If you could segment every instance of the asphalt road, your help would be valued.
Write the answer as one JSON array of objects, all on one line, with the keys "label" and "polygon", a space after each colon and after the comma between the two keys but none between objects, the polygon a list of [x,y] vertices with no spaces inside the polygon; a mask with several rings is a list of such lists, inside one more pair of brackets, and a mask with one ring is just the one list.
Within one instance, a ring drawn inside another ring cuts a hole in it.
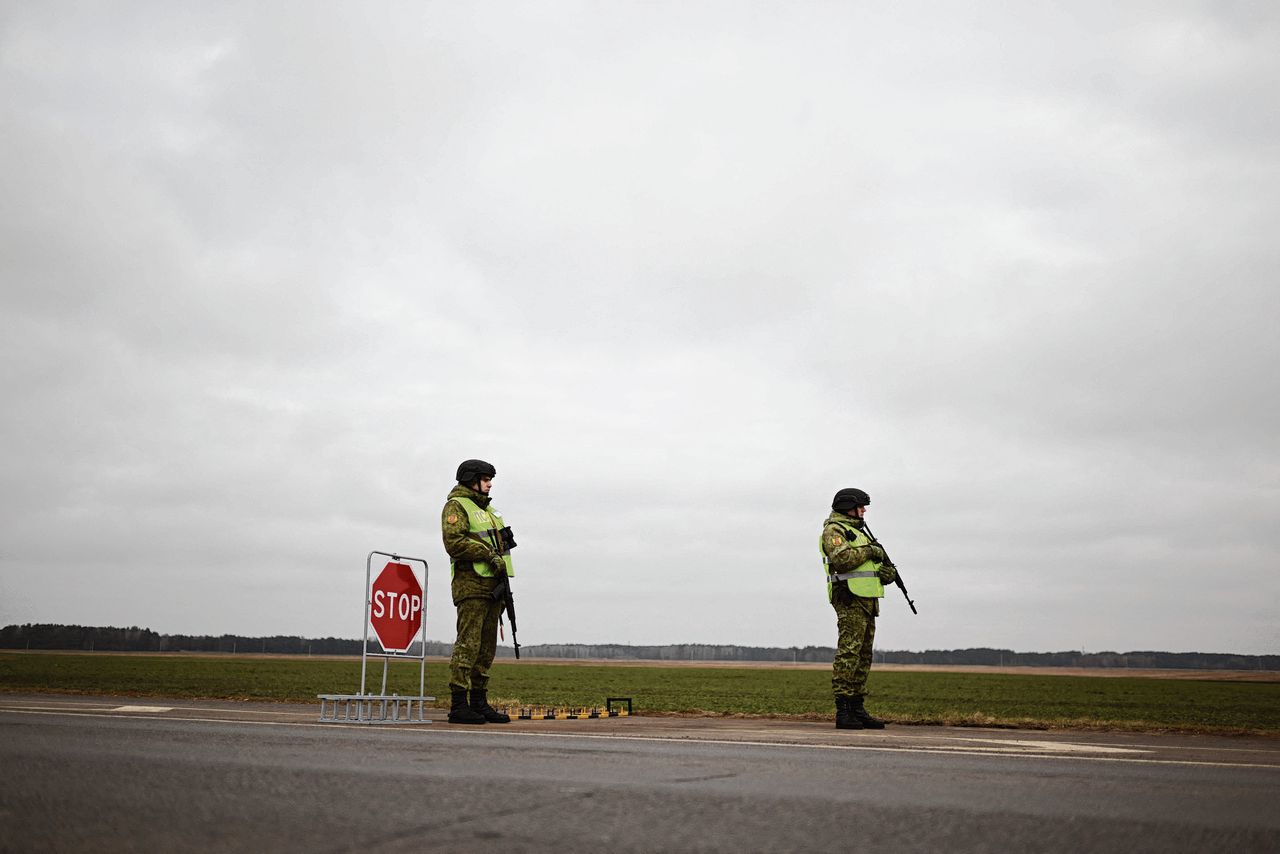
[{"label": "asphalt road", "polygon": [[528,722],[482,727],[319,724],[317,706],[0,695],[0,851],[14,851],[619,852],[680,851],[1145,852],[1280,852],[1280,740],[902,727],[876,732],[838,732],[826,724],[657,718]]}]

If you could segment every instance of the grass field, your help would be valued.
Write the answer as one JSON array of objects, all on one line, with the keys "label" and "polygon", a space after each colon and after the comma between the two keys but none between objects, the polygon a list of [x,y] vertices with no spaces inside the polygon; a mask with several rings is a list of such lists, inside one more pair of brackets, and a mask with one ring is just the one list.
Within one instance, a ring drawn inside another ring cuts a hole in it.
[{"label": "grass field", "polygon": [[[867,706],[876,714],[898,723],[1263,734],[1280,735],[1280,683],[958,672],[872,671]],[[833,715],[829,671],[770,667],[627,666],[530,663],[503,660],[494,668],[491,700],[561,706],[600,705],[607,696],[633,697],[637,714],[757,715],[775,717],[824,719]],[[359,689],[360,660],[327,658],[0,652],[0,691],[107,694],[180,698],[228,698],[312,702],[319,693],[354,693]],[[387,692],[418,694],[418,664],[393,662]],[[446,664],[432,660],[427,664],[427,693],[442,697],[437,705],[447,705]],[[381,661],[370,660],[370,687],[380,689]]]}]

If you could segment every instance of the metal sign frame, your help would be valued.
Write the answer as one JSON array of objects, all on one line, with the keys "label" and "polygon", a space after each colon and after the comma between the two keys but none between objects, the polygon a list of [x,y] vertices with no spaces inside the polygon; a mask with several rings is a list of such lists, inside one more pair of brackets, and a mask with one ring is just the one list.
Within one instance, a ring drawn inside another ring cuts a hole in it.
[{"label": "metal sign frame", "polygon": [[[364,595],[360,692],[355,695],[326,694],[317,696],[321,704],[320,720],[324,722],[393,723],[430,723],[425,714],[427,702],[437,698],[425,695],[426,625],[429,568],[425,559],[374,550],[367,556]],[[413,562],[422,564],[422,616],[419,633],[420,654],[414,655],[408,652],[413,642],[403,652],[387,651],[378,640],[378,653],[370,650],[370,616],[372,604],[372,560],[375,555],[385,556],[396,562]],[[417,697],[386,694],[389,663],[391,659],[419,660],[420,664],[419,692]],[[378,694],[367,693],[368,659],[371,657],[384,659],[381,690]]]},{"label": "metal sign frame", "polygon": [[[420,660],[420,685],[419,696],[423,695],[425,687],[426,637],[426,619],[428,596],[428,566],[425,559],[405,556],[374,550],[369,553],[366,563],[366,576],[364,592],[364,628],[362,648],[361,682],[360,695],[367,695],[366,688],[367,663],[369,657],[381,657],[384,663],[380,695],[386,695],[386,688],[388,668],[390,659]],[[369,652],[369,637],[371,626],[370,617],[372,602],[372,559],[375,554],[391,558],[395,562],[411,561],[421,563],[423,568],[422,587],[423,594],[422,605],[422,614],[419,634],[420,654],[415,656],[409,653],[411,642],[404,652],[387,651],[378,640],[378,646],[381,652]]]}]

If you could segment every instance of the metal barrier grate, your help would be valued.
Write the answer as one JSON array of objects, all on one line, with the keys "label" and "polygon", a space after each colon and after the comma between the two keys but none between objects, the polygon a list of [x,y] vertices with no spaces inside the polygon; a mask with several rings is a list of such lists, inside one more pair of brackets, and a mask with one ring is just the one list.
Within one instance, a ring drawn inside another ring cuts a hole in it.
[{"label": "metal barrier grate", "polygon": [[317,696],[321,704],[319,721],[324,722],[378,724],[430,724],[431,720],[426,717],[427,704],[436,700],[434,696],[359,695],[322,694]]}]

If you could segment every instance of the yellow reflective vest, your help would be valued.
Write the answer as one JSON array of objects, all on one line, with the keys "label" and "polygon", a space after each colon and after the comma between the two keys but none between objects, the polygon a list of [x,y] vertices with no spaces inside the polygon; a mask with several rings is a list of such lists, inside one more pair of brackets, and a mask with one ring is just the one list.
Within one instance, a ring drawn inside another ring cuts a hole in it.
[{"label": "yellow reflective vest", "polygon": [[[873,540],[861,529],[851,524],[845,524],[839,521],[825,523],[819,542],[827,583],[828,599],[832,599],[832,581],[844,580],[853,595],[866,598],[883,598],[884,588],[877,573],[883,564],[872,560],[866,561],[849,571],[833,575],[830,559],[845,550],[873,544]],[[824,537],[827,526],[837,526],[844,535],[845,541],[828,554],[825,548]]]},{"label": "yellow reflective vest", "polygon": [[[506,526],[501,515],[491,506],[483,508],[469,498],[455,497],[451,499],[461,505],[467,514],[469,526],[469,534],[486,542],[501,556],[505,566],[507,576],[514,576],[513,562],[509,550],[504,548],[498,531]],[[471,564],[477,575],[491,578],[493,574],[490,564],[485,561],[476,561]]]}]

